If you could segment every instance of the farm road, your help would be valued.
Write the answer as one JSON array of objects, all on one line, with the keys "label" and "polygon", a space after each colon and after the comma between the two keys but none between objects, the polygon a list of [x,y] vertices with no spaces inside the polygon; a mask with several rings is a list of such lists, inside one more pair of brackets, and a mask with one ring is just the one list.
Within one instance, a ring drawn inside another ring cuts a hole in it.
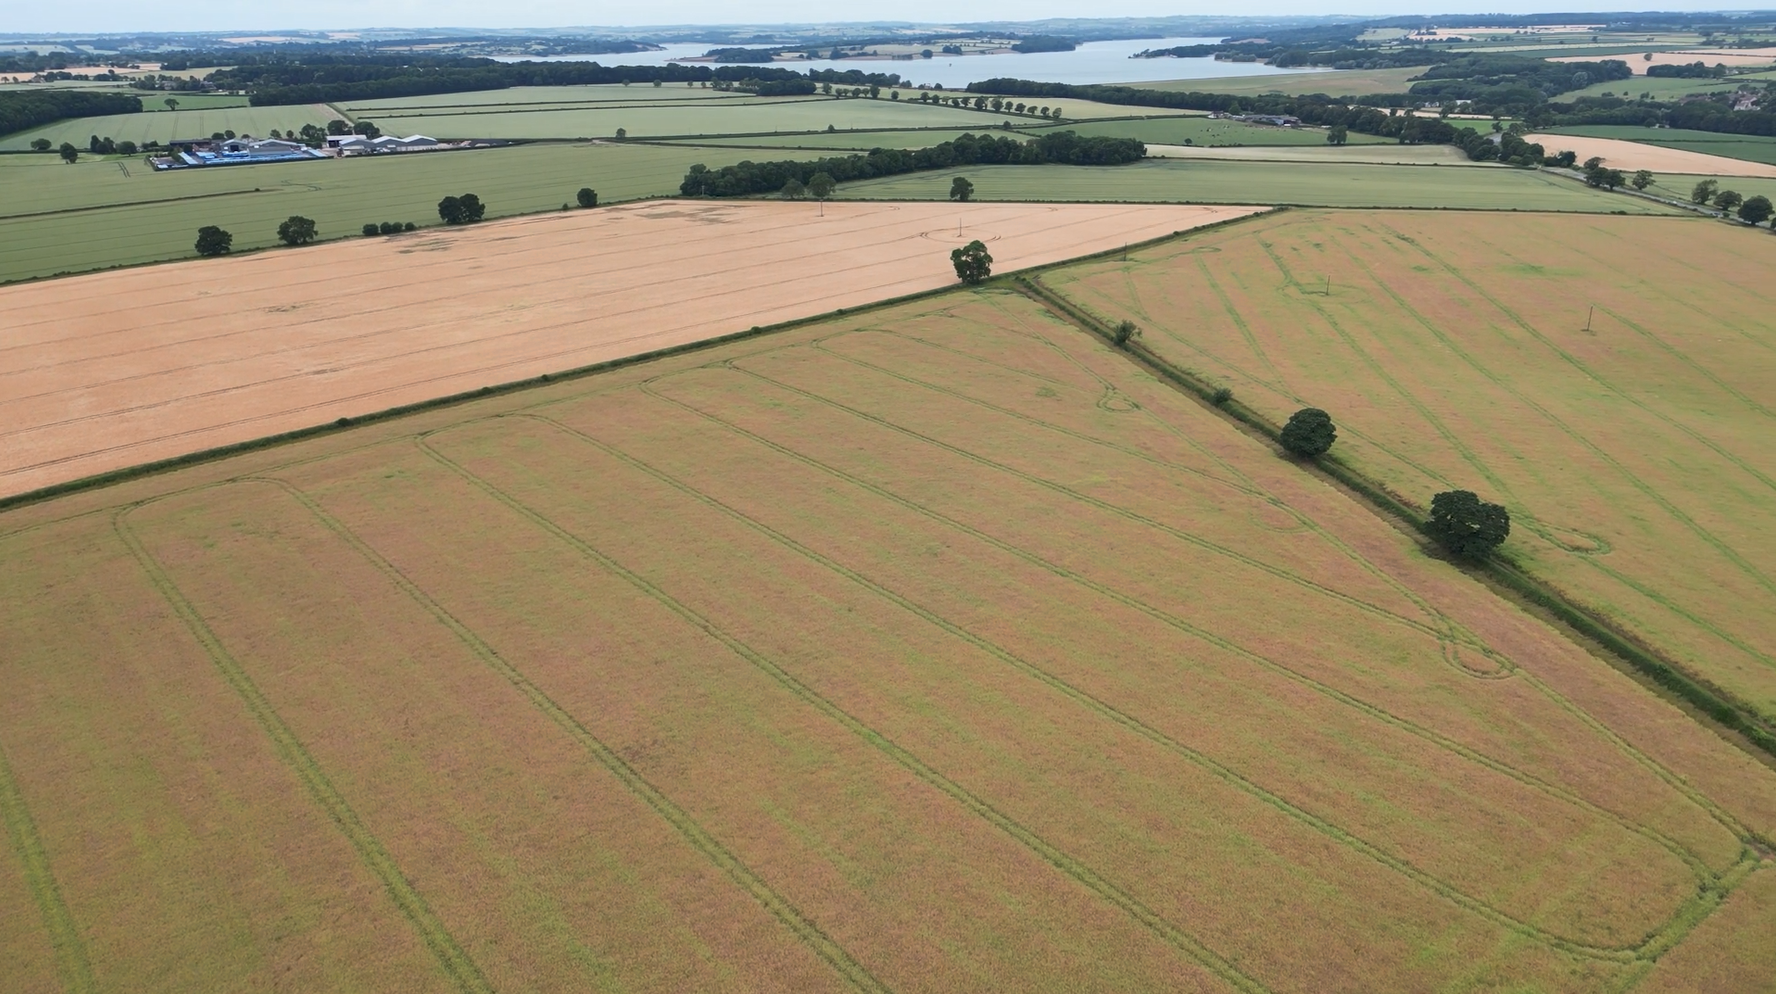
[{"label": "farm road", "polygon": [[904,203],[765,203],[658,201],[597,210],[532,216],[479,225],[67,278],[0,289],[0,311],[13,316],[0,361],[0,495],[14,494],[128,466],[781,322],[945,286],[955,280],[947,256],[952,247],[977,238],[987,242],[999,271],[1050,263],[1260,211],[1257,207]]}]

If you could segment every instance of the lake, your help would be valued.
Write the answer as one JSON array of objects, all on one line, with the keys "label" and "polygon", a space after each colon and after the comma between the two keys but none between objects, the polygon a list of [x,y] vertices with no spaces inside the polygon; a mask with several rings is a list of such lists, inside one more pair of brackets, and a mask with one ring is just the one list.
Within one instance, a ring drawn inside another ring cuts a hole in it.
[{"label": "lake", "polygon": [[[949,89],[962,89],[969,83],[1001,76],[1067,84],[1151,82],[1162,80],[1283,75],[1302,70],[1280,69],[1258,63],[1235,63],[1206,58],[1131,59],[1139,51],[1219,42],[1219,38],[1182,37],[1089,42],[1070,52],[988,55],[906,60],[849,59],[836,61],[824,59],[777,63],[778,67],[800,70],[831,69],[898,74],[913,84],[937,84]],[[715,43],[676,43],[663,46],[661,51],[614,55],[558,56],[533,61],[594,61],[607,65],[658,66],[704,55]]]}]

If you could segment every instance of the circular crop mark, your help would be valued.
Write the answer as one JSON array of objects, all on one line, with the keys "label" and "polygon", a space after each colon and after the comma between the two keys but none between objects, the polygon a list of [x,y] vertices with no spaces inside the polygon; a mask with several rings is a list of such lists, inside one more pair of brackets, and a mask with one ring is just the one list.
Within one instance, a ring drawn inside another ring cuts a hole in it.
[{"label": "circular crop mark", "polygon": [[1562,550],[1576,555],[1595,556],[1606,555],[1611,552],[1613,547],[1601,537],[1590,533],[1537,521],[1531,521],[1526,524],[1529,529]]},{"label": "circular crop mark", "polygon": [[1281,533],[1294,533],[1308,530],[1308,524],[1279,504],[1269,501],[1258,501],[1251,505],[1248,512],[1250,519],[1260,527],[1272,532]]},{"label": "circular crop mark", "polygon": [[1484,679],[1499,679],[1512,676],[1516,668],[1507,658],[1491,649],[1474,645],[1460,644],[1444,639],[1441,644],[1445,661],[1463,674]]},{"label": "circular crop mark", "polygon": [[961,230],[945,228],[925,231],[920,233],[919,237],[940,242],[965,244],[977,240],[988,243],[1000,240],[1002,235],[965,227]]},{"label": "circular crop mark", "polygon": [[1095,405],[1101,409],[1115,413],[1129,413],[1140,409],[1140,405],[1131,399],[1111,388],[1107,388],[1105,393]]}]

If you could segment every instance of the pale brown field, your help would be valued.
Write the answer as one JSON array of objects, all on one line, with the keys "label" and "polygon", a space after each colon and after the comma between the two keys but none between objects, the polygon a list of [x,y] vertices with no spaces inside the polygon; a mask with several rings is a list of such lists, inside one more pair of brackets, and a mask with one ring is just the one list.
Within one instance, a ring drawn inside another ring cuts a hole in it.
[{"label": "pale brown field", "polygon": [[17,493],[114,469],[398,406],[944,286],[955,280],[947,252],[967,240],[985,240],[1000,271],[1048,263],[1250,213],[1261,208],[1087,205],[826,204],[742,203],[656,202],[598,210],[535,216],[475,226],[62,279],[0,289],[10,333],[0,354],[0,494]]},{"label": "pale brown field", "polygon": [[1119,262],[1071,267],[1049,282],[1113,321],[1128,317],[1146,328],[1149,349],[1230,385],[1237,396],[1279,423],[1302,406],[1326,408],[1339,424],[1339,456],[1422,508],[1441,490],[1468,489],[1507,505],[1514,520],[1507,551],[1541,576],[1776,725],[1776,449],[1771,444],[1776,345],[1763,278],[1776,258],[1776,238],[1700,219],[1299,212],[1238,226]]},{"label": "pale brown field", "polygon": [[1690,174],[1776,178],[1776,165],[1653,145],[1632,141],[1558,134],[1532,134],[1525,136],[1527,141],[1541,144],[1550,155],[1565,150],[1576,152],[1580,163],[1594,156],[1603,158],[1605,166],[1628,171],[1645,169],[1658,173]]},{"label": "pale brown field", "polygon": [[[0,626],[27,637],[0,640],[0,793],[19,844],[0,855],[0,900],[32,917],[0,935],[40,977],[55,943],[83,957],[98,989],[273,989],[285,963],[313,988],[504,990],[1204,991],[1217,992],[1619,991],[1677,954],[1712,963],[1772,923],[1764,845],[1776,831],[1776,774],[1444,562],[1362,507],[1023,295],[961,291],[236,456],[0,513]],[[1720,976],[1774,980],[1755,954]],[[208,946],[200,938],[241,914],[250,923]]]},{"label": "pale brown field", "polygon": [[[1745,49],[1723,50],[1706,49],[1701,50],[1652,52],[1650,61],[1642,55],[1609,56],[1627,63],[1635,75],[1644,75],[1649,67],[1659,65],[1690,65],[1700,61],[1708,66],[1722,64],[1732,67],[1758,67],[1776,64],[1776,49]],[[1546,57],[1549,62],[1572,62],[1595,61],[1601,57],[1592,55]]]}]

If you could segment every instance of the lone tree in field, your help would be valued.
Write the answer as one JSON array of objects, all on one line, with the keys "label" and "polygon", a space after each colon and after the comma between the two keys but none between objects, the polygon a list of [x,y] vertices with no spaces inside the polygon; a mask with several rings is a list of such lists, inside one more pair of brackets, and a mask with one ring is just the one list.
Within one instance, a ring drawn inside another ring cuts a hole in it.
[{"label": "lone tree in field", "polygon": [[592,188],[581,188],[576,194],[576,200],[579,206],[587,209],[596,207],[598,203],[597,193]]},{"label": "lone tree in field", "polygon": [[1509,514],[1503,506],[1482,501],[1471,491],[1450,491],[1436,494],[1433,499],[1430,519],[1425,530],[1449,551],[1463,557],[1476,560],[1483,559],[1506,540],[1510,530]]},{"label": "lone tree in field", "polygon": [[1336,125],[1329,129],[1327,136],[1327,142],[1332,145],[1339,146],[1345,145],[1348,140],[1348,127],[1345,125]]},{"label": "lone tree in field", "polygon": [[1758,224],[1769,220],[1776,212],[1776,208],[1768,197],[1761,195],[1756,195],[1745,200],[1743,204],[1739,207],[1738,214],[1741,219],[1751,224]]},{"label": "lone tree in field", "polygon": [[31,141],[31,148],[37,152],[45,152],[49,151],[54,147],[50,139],[40,138]]},{"label": "lone tree in field", "polygon": [[792,176],[786,182],[780,191],[783,198],[787,200],[800,200],[806,193],[806,186],[797,178]]},{"label": "lone tree in field", "polygon": [[979,240],[975,240],[963,247],[953,250],[950,257],[958,277],[965,284],[978,285],[990,276],[992,259],[984,243]]},{"label": "lone tree in field", "polygon": [[448,196],[442,199],[438,206],[439,217],[448,225],[460,225],[479,222],[485,214],[485,206],[475,194],[465,194],[460,197]]},{"label": "lone tree in field", "polygon": [[214,225],[201,227],[198,231],[195,246],[196,252],[201,256],[210,257],[228,254],[231,250],[233,234]]},{"label": "lone tree in field", "polygon": [[1700,205],[1705,204],[1712,200],[1718,187],[1718,181],[1713,179],[1705,179],[1695,184],[1691,195],[1693,203]]},{"label": "lone tree in field", "polygon": [[954,201],[965,202],[970,200],[974,191],[974,186],[969,180],[961,176],[957,176],[953,180],[949,193],[949,198]]},{"label": "lone tree in field", "polygon": [[1643,169],[1635,172],[1631,180],[1631,185],[1638,191],[1644,191],[1654,182],[1654,174],[1648,170]]},{"label": "lone tree in field", "polygon": [[1113,330],[1113,342],[1119,348],[1126,347],[1129,341],[1141,334],[1139,327],[1129,320],[1125,319],[1117,324]]},{"label": "lone tree in field", "polygon": [[311,219],[300,216],[292,216],[278,226],[277,237],[288,246],[299,246],[313,241],[317,235],[316,223]]},{"label": "lone tree in field", "polygon": [[163,102],[169,111],[177,110],[180,102],[175,97],[167,97]]},{"label": "lone tree in field", "polygon": [[823,202],[832,195],[836,187],[836,182],[827,172],[818,172],[809,179],[806,185],[806,191],[814,197]]},{"label": "lone tree in field", "polygon": [[60,156],[65,163],[70,164],[76,163],[79,157],[80,153],[79,149],[71,143],[65,142],[60,145],[59,152]]},{"label": "lone tree in field", "polygon": [[1336,438],[1335,425],[1327,412],[1314,408],[1305,408],[1293,414],[1280,433],[1279,441],[1286,450],[1295,455],[1308,458],[1316,458],[1329,450]]}]

